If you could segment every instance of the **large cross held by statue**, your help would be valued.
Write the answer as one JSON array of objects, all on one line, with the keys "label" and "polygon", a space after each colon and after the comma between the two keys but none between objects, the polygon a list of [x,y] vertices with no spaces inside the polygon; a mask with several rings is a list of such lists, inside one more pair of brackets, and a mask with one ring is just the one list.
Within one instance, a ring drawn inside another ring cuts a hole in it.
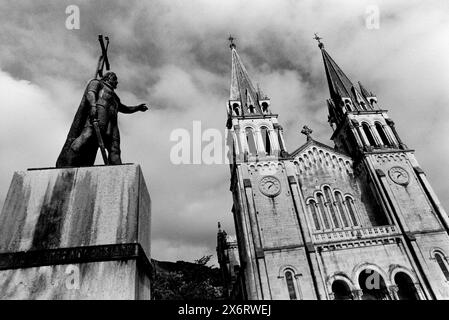
[{"label": "large cross held by statue", "polygon": [[[98,75],[101,79],[103,76],[103,69],[105,65],[108,72],[110,69],[110,64],[108,59],[107,52],[109,44],[109,39],[107,35],[104,39],[107,41],[105,46],[103,39],[103,35],[98,35],[98,39],[100,43],[101,51],[101,55],[99,58],[98,64],[94,79],[97,79]],[[92,124],[97,140],[102,157],[105,165],[108,165],[109,163],[108,157],[102,136],[99,128],[98,119],[92,119]]]},{"label": "large cross held by statue", "polygon": [[[95,79],[99,76],[100,78],[103,77],[103,70],[106,65],[106,70],[109,71],[110,69],[110,64],[108,58],[107,52],[109,44],[109,40],[108,36],[105,36],[103,40],[103,35],[98,35],[98,39],[100,43],[101,50],[101,54],[99,58],[97,67],[95,75]],[[106,40],[106,44],[105,46],[104,40]]]}]

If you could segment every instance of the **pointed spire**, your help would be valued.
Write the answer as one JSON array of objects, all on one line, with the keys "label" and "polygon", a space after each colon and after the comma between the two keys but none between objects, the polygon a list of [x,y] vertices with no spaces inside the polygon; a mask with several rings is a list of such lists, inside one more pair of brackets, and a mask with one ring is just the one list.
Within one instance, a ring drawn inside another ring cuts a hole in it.
[{"label": "pointed spire", "polygon": [[363,105],[368,105],[368,101],[364,95],[362,96],[357,88],[353,84],[351,81],[324,48],[324,45],[319,41],[320,37],[316,37],[319,42],[319,46],[321,50],[327,79],[331,98],[333,100],[335,107],[340,106],[344,98],[349,99],[352,103],[352,110],[365,110]]},{"label": "pointed spire", "polygon": [[[236,50],[236,46],[234,42],[234,39],[231,35],[229,38],[232,57],[231,85],[230,88],[230,101],[240,101],[242,108],[242,114],[246,115],[250,113],[249,109],[251,105],[254,107],[254,113],[258,114],[262,113],[261,107],[259,103],[260,100],[268,100],[268,99],[259,88],[256,90],[240,57]],[[264,97],[261,96],[262,93]]]},{"label": "pointed spire", "polygon": [[370,104],[373,108],[373,102],[376,102],[377,104],[377,99],[376,95],[372,92],[368,92],[367,88],[366,90],[365,88],[360,81],[358,82],[360,89],[360,90],[363,96]]},{"label": "pointed spire", "polygon": [[358,81],[359,86],[360,90],[363,95],[363,96],[368,97],[370,97],[372,93],[370,94],[364,87],[360,81]]}]

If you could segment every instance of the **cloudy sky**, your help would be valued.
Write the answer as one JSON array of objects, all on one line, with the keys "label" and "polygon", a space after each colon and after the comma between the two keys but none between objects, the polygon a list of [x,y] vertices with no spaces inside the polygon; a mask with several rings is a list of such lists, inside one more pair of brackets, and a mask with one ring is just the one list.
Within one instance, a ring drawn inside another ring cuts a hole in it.
[{"label": "cloudy sky", "polygon": [[[152,237],[152,257],[161,260],[192,260],[215,252],[217,221],[221,221],[228,233],[235,232],[230,211],[232,205],[228,165],[173,165],[170,160],[170,151],[175,143],[169,140],[172,130],[183,128],[191,132],[194,120],[201,121],[201,129],[215,128],[224,133],[230,78],[230,52],[227,40],[231,32],[236,38],[237,48],[252,78],[272,100],[272,111],[279,113],[279,121],[284,126],[288,149],[292,151],[306,140],[299,132],[304,123],[314,129],[314,139],[331,145],[325,100],[328,93],[321,56],[312,34],[319,32],[328,51],[353,81],[359,80],[378,96],[380,106],[387,109],[405,143],[416,150],[416,155],[444,206],[449,209],[449,171],[446,165],[449,158],[449,4],[448,0],[434,1],[359,1],[225,0],[155,1],[12,1],[0,0],[0,208],[3,204],[14,171],[30,168],[54,166],[87,81],[93,76],[99,52],[97,34],[105,34],[112,38],[109,53],[112,69],[119,75],[118,93],[125,104],[149,102],[149,112],[119,116],[123,161],[141,164],[153,202]],[[66,8],[76,4],[80,10],[80,30],[66,29]],[[367,28],[366,20],[373,4],[380,10],[379,28]]]}]

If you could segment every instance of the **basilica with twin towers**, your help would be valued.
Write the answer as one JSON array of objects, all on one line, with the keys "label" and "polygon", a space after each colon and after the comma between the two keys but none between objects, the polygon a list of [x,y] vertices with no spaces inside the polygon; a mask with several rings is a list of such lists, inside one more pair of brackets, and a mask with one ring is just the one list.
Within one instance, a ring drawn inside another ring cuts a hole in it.
[{"label": "basilica with twin towers", "polygon": [[449,299],[449,219],[414,155],[414,150],[402,140],[393,120],[374,93],[360,83],[356,85],[349,79],[326,50],[320,38],[316,36],[321,53],[330,96],[327,102],[328,118],[333,130],[331,134],[332,146],[314,140],[308,127],[302,129],[308,140],[295,150],[286,150],[282,125],[278,120],[276,105],[271,105],[269,97],[259,88],[255,88],[231,38],[232,65],[230,95],[227,108],[228,145],[232,155],[230,187],[233,199],[232,212],[237,236],[232,237],[220,228],[217,237],[217,253],[225,285],[225,292],[228,298],[255,300],[288,299],[324,300],[341,299],[368,300],[424,300]]}]

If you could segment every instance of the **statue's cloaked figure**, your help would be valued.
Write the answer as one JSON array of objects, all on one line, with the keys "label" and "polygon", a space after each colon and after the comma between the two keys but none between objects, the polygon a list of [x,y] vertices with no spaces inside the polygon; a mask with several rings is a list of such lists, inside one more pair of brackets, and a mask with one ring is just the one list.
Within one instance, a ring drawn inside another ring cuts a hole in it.
[{"label": "statue's cloaked figure", "polygon": [[[119,98],[113,90],[117,88],[118,82],[116,74],[112,72],[108,72],[100,79],[94,79],[90,81],[84,93],[83,97],[68,134],[67,139],[57,160],[56,167],[70,167],[89,166],[94,164],[98,148],[102,141],[106,150],[108,151],[108,157],[107,162],[114,165],[121,164],[120,149],[120,137],[117,122],[117,118],[118,112],[127,113],[133,113],[139,111],[145,111],[148,109],[145,103],[135,106],[127,106],[121,103]],[[97,123],[99,131],[94,130]],[[101,137],[96,136],[98,131]]]}]

